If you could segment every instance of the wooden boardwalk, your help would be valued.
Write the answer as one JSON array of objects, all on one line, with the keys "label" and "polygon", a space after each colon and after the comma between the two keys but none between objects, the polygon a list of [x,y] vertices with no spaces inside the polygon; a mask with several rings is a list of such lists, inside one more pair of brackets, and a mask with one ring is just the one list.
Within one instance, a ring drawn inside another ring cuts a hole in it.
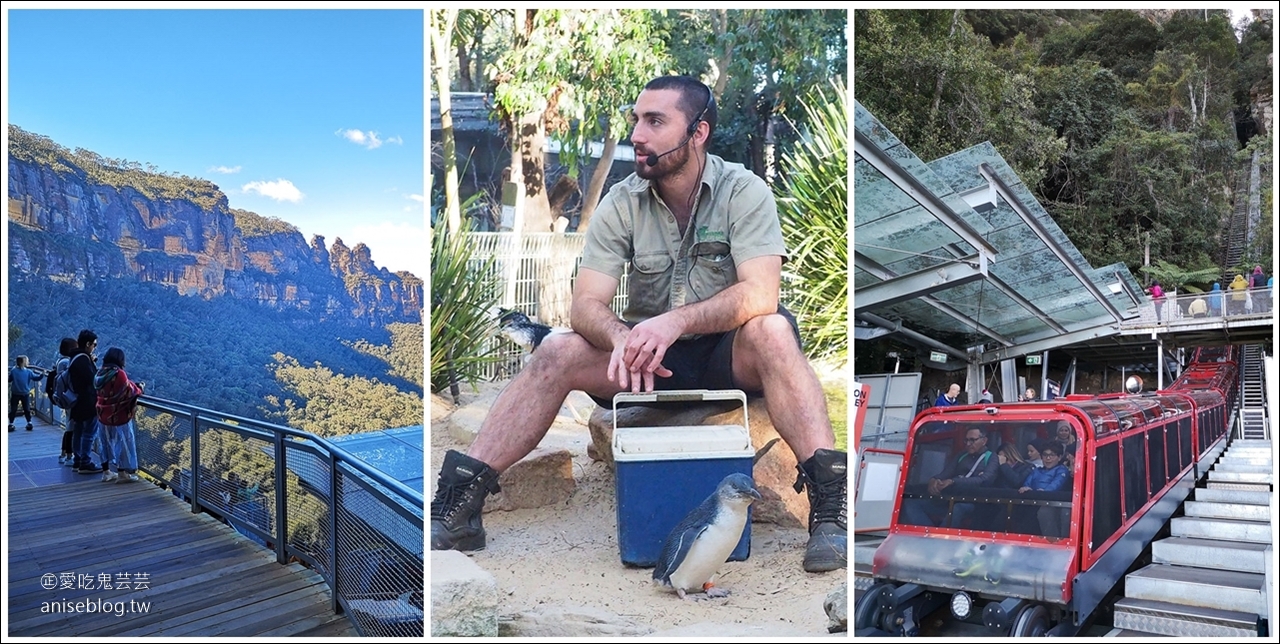
[{"label": "wooden boardwalk", "polygon": [[[8,486],[8,637],[53,636],[356,636],[350,620],[329,610],[330,591],[318,574],[296,563],[285,566],[275,563],[274,555],[206,514],[191,514],[189,505],[146,481],[123,484],[101,482],[99,476],[77,475],[56,465],[56,444],[50,457],[10,461],[10,472],[21,471],[34,486]],[[123,573],[129,575],[130,588],[120,588]]]}]

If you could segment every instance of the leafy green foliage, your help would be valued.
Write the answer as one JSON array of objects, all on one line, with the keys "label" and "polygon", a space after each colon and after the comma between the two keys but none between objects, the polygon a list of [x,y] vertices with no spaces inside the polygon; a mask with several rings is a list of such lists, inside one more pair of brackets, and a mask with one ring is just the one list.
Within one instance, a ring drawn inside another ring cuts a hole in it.
[{"label": "leafy green foliage", "polygon": [[481,260],[475,258],[464,236],[450,234],[441,227],[433,230],[431,271],[431,343],[430,375],[431,391],[437,392],[463,382],[474,384],[481,379],[483,366],[499,359],[487,339],[494,330],[490,311],[498,302],[496,264],[492,258]]},{"label": "leafy green foliage", "polygon": [[[666,32],[675,70],[705,79],[714,87],[724,88],[717,98],[720,120],[709,151],[745,165],[762,177],[768,174],[767,138],[771,135],[777,159],[786,154],[797,141],[797,129],[807,125],[808,115],[801,101],[834,80],[846,78],[848,13],[843,10],[690,10],[665,12],[658,17],[658,28]],[[775,127],[784,119],[792,125],[792,129]]]},{"label": "leafy green foliage", "polygon": [[263,216],[248,210],[231,208],[230,211],[234,218],[235,224],[244,238],[262,237],[277,234],[301,233],[295,226],[277,218]]},{"label": "leafy green foliage", "polygon": [[[89,327],[99,335],[100,353],[115,345],[125,350],[130,377],[147,382],[146,393],[240,416],[267,420],[260,409],[268,396],[284,397],[285,391],[276,379],[274,354],[282,353],[308,364],[320,362],[350,377],[379,378],[414,396],[422,395],[418,383],[399,375],[384,357],[365,354],[348,345],[359,340],[384,346],[391,340],[387,331],[352,324],[316,321],[311,315],[296,311],[279,311],[230,297],[207,300],[182,296],[162,285],[126,279],[94,280],[81,289],[40,278],[11,275],[8,285],[10,321],[26,330],[11,349],[30,356],[33,363],[45,366],[53,361],[59,339]],[[407,366],[411,360],[401,356],[394,360]]]},{"label": "leafy green foliage", "polygon": [[1208,286],[1218,279],[1221,274],[1221,269],[1211,264],[1200,268],[1188,270],[1164,260],[1157,260],[1156,264],[1142,267],[1141,271],[1160,284],[1165,291],[1203,292],[1208,290]]},{"label": "leafy green foliage", "polygon": [[311,367],[304,367],[295,359],[277,353],[272,357],[275,363],[271,368],[286,392],[282,398],[268,397],[266,410],[275,416],[279,423],[323,437],[327,437],[422,424],[424,416],[423,396],[405,393],[391,385],[362,377],[337,374],[317,362]]},{"label": "leafy green foliage", "polygon": [[377,345],[362,339],[351,344],[357,351],[381,359],[390,366],[390,375],[412,382],[421,387],[423,383],[424,364],[423,324],[393,323],[386,326],[391,335],[390,345]]},{"label": "leafy green foliage", "polygon": [[[1251,113],[1249,89],[1270,80],[1269,67],[1264,76],[1258,61],[1270,52],[1270,23],[1253,23],[1238,45],[1223,10],[1142,13],[1137,11],[860,11],[855,12],[856,91],[857,99],[926,161],[990,140],[1091,263],[1098,265],[1121,260],[1137,272],[1149,241],[1151,258],[1179,266],[1205,267],[1222,249],[1221,233],[1234,202],[1248,197],[1230,192],[1237,185],[1236,132],[1232,116]],[[1255,253],[1259,257],[1270,257],[1269,236]]]},{"label": "leafy green foliage", "polygon": [[785,240],[791,251],[791,259],[787,266],[800,280],[795,286],[796,315],[809,357],[843,359],[848,353],[848,208],[847,191],[848,139],[846,115],[847,93],[838,79],[829,92],[815,91],[807,98],[808,128],[795,149],[783,158],[784,181],[778,192],[779,215]]},{"label": "leafy green foliage", "polygon": [[148,199],[179,199],[192,202],[204,209],[227,208],[227,198],[215,184],[209,181],[175,173],[161,173],[154,165],[121,159],[112,159],[81,148],[71,151],[45,136],[27,132],[18,126],[9,124],[9,155],[14,158],[51,167],[55,172],[74,174],[90,182],[120,188],[131,188]]}]

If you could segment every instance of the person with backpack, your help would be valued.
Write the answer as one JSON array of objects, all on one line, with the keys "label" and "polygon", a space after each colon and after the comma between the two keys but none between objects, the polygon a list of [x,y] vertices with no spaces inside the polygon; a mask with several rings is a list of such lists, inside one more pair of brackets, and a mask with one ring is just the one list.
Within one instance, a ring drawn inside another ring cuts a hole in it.
[{"label": "person with backpack", "polygon": [[70,359],[66,375],[60,379],[55,391],[56,396],[66,382],[75,398],[74,403],[69,406],[69,415],[72,432],[73,466],[76,472],[82,474],[95,474],[103,472],[103,468],[94,465],[89,455],[96,430],[96,393],[92,384],[97,371],[93,355],[97,342],[97,335],[91,330],[85,329],[78,334],[76,352]]},{"label": "person with backpack", "polygon": [[[60,340],[58,354],[54,362],[55,368],[47,374],[46,392],[53,407],[60,407],[58,400],[55,396],[56,382],[61,374],[67,371],[71,358],[76,352],[78,344],[75,338],[65,337]],[[63,430],[60,455],[57,463],[72,466],[74,461],[73,457],[72,434],[67,410],[63,408],[59,421]]]},{"label": "person with backpack", "polygon": [[9,375],[10,395],[8,432],[15,431],[16,410],[20,402],[26,422],[26,431],[32,431],[33,427],[31,420],[31,392],[33,383],[42,378],[43,374],[37,375],[27,366],[28,360],[25,354],[15,357],[15,366],[10,369]]},{"label": "person with backpack", "polygon": [[[142,384],[130,381],[124,369],[125,357],[123,350],[112,346],[103,357],[103,364],[94,378],[93,385],[96,392],[96,408],[97,418],[102,428],[102,439],[107,452],[110,456],[108,461],[104,461],[102,482],[117,480],[122,483],[138,480],[136,444],[133,422],[138,397],[142,395]],[[116,472],[109,470],[109,463],[115,463]]]}]

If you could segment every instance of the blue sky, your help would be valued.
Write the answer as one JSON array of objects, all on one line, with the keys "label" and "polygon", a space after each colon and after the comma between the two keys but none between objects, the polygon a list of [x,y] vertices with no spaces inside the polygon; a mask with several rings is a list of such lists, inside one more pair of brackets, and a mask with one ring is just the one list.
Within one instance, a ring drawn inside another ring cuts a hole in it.
[{"label": "blue sky", "polygon": [[83,147],[108,157],[154,164],[161,170],[209,179],[221,187],[231,206],[282,219],[298,227],[306,237],[321,233],[329,246],[339,236],[349,247],[364,241],[377,265],[426,276],[423,146],[424,44],[422,11],[364,10],[303,11],[229,10],[8,10],[6,121],[70,148]]}]

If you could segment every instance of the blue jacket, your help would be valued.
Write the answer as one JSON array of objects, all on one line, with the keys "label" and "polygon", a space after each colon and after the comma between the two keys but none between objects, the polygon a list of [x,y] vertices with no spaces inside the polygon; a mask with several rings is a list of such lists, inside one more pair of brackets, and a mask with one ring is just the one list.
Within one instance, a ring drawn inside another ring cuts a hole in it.
[{"label": "blue jacket", "polygon": [[954,400],[954,401],[947,398],[946,393],[942,393],[935,402],[934,407],[943,407],[957,405],[959,399]]},{"label": "blue jacket", "polygon": [[1022,485],[1033,490],[1050,491],[1059,491],[1065,489],[1069,478],[1069,470],[1061,463],[1050,469],[1046,469],[1042,467],[1035,467],[1027,476]]}]

